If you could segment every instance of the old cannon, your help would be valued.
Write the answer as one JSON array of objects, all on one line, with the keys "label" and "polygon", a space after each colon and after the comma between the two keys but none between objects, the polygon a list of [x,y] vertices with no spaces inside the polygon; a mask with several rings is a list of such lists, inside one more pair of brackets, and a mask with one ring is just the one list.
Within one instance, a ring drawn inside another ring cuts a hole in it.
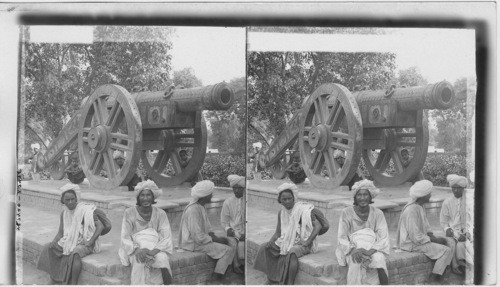
[{"label": "old cannon", "polygon": [[[37,164],[40,168],[48,167],[52,177],[56,179],[63,179],[67,159],[64,153],[77,144],[79,158],[84,174],[95,188],[110,189],[127,184],[134,175],[140,161],[151,178],[160,186],[170,186],[177,185],[196,175],[203,164],[206,152],[207,138],[206,125],[202,114],[202,110],[226,110],[232,106],[234,99],[234,91],[225,82],[214,85],[187,89],[176,89],[172,87],[164,91],[152,92],[143,92],[131,94],[125,89],[117,85],[104,85],[97,88],[92,95],[83,100],[81,107],[64,127],[57,138],[51,142],[44,155],[39,157]],[[120,166],[115,162],[112,154],[120,150],[125,156],[125,162]],[[191,157],[188,161],[181,161],[179,154],[180,150],[190,151]]]},{"label": "old cannon", "polygon": [[[427,117],[424,109],[447,109],[453,106],[455,99],[454,89],[449,82],[443,81],[438,83],[426,86],[397,88],[393,85],[387,90],[367,90],[351,92],[340,84],[323,84],[304,100],[302,106],[288,122],[284,131],[274,139],[264,157],[263,163],[266,167],[270,167],[274,177],[280,179],[286,176],[286,168],[289,163],[285,153],[290,148],[298,149],[303,169],[313,185],[320,188],[332,188],[347,184],[357,171],[362,158],[366,168],[375,181],[384,186],[393,186],[401,184],[417,176],[423,166],[426,159],[429,139]],[[346,155],[343,164],[339,164],[334,157],[336,150]],[[401,156],[403,149],[406,154]]]}]

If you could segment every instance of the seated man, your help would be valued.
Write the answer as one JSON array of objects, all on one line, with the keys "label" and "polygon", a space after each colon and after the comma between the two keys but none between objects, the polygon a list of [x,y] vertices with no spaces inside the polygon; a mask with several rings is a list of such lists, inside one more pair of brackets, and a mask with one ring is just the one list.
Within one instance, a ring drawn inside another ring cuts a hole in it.
[{"label": "seated man", "polygon": [[336,251],[337,260],[342,267],[348,264],[347,285],[372,285],[380,283],[380,285],[388,285],[388,275],[385,256],[388,256],[390,251],[388,227],[383,212],[379,209],[371,205],[373,199],[379,194],[380,190],[376,188],[372,181],[364,180],[354,183],[352,189],[354,196],[354,206],[343,208],[339,222],[338,243]]},{"label": "seated man", "polygon": [[300,162],[300,155],[298,151],[297,151],[293,153],[292,158],[290,165],[287,166],[286,171],[288,174],[288,176],[293,183],[298,184],[304,182],[307,177],[304,170],[301,165]]},{"label": "seated man", "polygon": [[233,261],[233,269],[235,273],[242,274],[244,270],[239,267],[244,265],[245,251],[245,206],[246,204],[244,195],[246,183],[245,177],[236,175],[229,175],[227,178],[234,192],[234,196],[229,197],[224,201],[221,213],[221,224],[226,231],[228,237],[229,245],[235,249],[235,255]]},{"label": "seated man", "polygon": [[[190,159],[186,150],[183,149],[179,151],[179,163],[181,168],[184,169],[189,165]],[[193,186],[199,181],[202,181],[203,179],[202,175],[200,171],[199,170],[197,174],[195,174],[185,181],[188,182]]]},{"label": "seated man", "polygon": [[453,272],[457,274],[463,274],[465,270],[466,250],[466,237],[467,229],[466,220],[467,218],[465,196],[463,196],[464,190],[467,186],[468,183],[467,178],[453,174],[447,176],[447,180],[452,189],[453,195],[444,201],[441,209],[440,218],[440,223],[446,233],[447,245],[451,248],[453,256],[451,267]]},{"label": "seated man", "polygon": [[197,183],[192,187],[191,192],[192,201],[186,207],[181,218],[179,234],[178,240],[180,248],[188,251],[201,252],[205,253],[210,257],[214,259],[218,259],[214,271],[214,279],[219,283],[228,283],[224,276],[228,267],[233,261],[235,250],[231,247],[227,245],[227,239],[215,235],[211,230],[211,225],[206,211],[204,205],[211,202],[212,195],[215,187],[214,183],[208,180],[204,180]]},{"label": "seated man", "polygon": [[446,246],[446,239],[437,237],[436,238],[430,230],[430,226],[423,205],[429,201],[433,187],[432,181],[422,180],[417,182],[411,187],[409,192],[410,196],[410,201],[403,208],[398,224],[396,236],[396,243],[399,248],[406,251],[423,253],[428,257],[436,261],[431,274],[428,280],[429,283],[438,281],[442,282],[444,272],[450,264],[453,256],[450,248]]},{"label": "seated man", "polygon": [[163,284],[167,285],[172,283],[171,271],[168,254],[173,253],[172,235],[169,221],[165,212],[161,209],[154,206],[155,200],[160,196],[162,192],[153,181],[149,180],[138,183],[134,191],[137,202],[135,207],[129,207],[125,212],[122,224],[121,239],[121,246],[119,250],[119,256],[121,261],[124,266],[132,265],[131,276],[131,285],[159,285]]},{"label": "seated man", "polygon": [[94,205],[80,202],[80,190],[78,185],[74,184],[67,184],[61,188],[61,202],[64,206],[60,219],[59,230],[52,242],[44,246],[39,258],[37,265],[38,269],[48,272],[52,281],[59,283],[74,285],[78,284],[78,279],[81,272],[82,264],[81,259],[86,256],[91,254],[100,252],[100,247],[99,236],[108,233],[111,228],[111,224],[103,212]]},{"label": "seated man", "polygon": [[[334,153],[334,158],[335,162],[339,165],[338,173],[340,171],[344,165],[345,161],[345,152],[341,150],[335,150]],[[350,190],[352,187],[355,183],[364,179],[363,174],[359,167],[358,167],[356,172],[353,177],[347,184]]]},{"label": "seated man", "polygon": [[[401,158],[401,162],[404,169],[408,168],[411,163],[409,150],[405,148],[402,148],[400,152]],[[409,182],[414,183],[417,181],[425,179],[422,171],[420,171],[418,175],[408,181]]]},{"label": "seated man", "polygon": [[78,152],[75,152],[70,155],[71,160],[71,164],[65,169],[65,173],[66,173],[69,180],[74,184],[81,184],[85,178],[86,177],[82,169],[79,164]]},{"label": "seated man", "polygon": [[[117,173],[119,173],[121,170],[125,162],[125,156],[122,150],[115,150],[113,153],[113,158],[118,167]],[[132,178],[127,185],[129,191],[131,191],[135,190],[136,185],[142,181],[141,177],[138,176],[136,171],[133,176]]]},{"label": "seated man", "polygon": [[329,225],[323,214],[310,203],[298,201],[298,187],[294,184],[288,183],[284,183],[277,188],[278,192],[278,201],[283,207],[278,213],[276,231],[269,241],[260,247],[255,260],[254,268],[267,274],[268,284],[294,285],[296,276],[299,270],[299,265],[298,258],[308,254],[317,252],[318,248],[316,237],[328,231]]}]

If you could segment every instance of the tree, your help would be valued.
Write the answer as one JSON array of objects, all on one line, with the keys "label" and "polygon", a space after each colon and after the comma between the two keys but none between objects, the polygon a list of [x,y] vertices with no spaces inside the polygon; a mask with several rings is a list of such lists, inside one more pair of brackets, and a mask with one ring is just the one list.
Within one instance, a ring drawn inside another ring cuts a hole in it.
[{"label": "tree", "polygon": [[229,83],[229,86],[233,89],[235,97],[233,106],[226,111],[206,111],[205,116],[210,123],[212,135],[211,136],[211,141],[209,145],[211,148],[215,148],[222,152],[229,152],[235,154],[244,154],[246,145],[246,92],[246,81],[245,77],[232,79]]},{"label": "tree", "polygon": [[422,76],[419,68],[414,66],[403,70],[399,70],[398,75],[398,86],[404,86],[409,87],[427,85],[428,81]]},{"label": "tree", "polygon": [[199,87],[202,86],[202,81],[198,78],[195,75],[193,68],[189,67],[179,71],[174,71],[173,74],[173,84],[176,86],[182,86],[185,88]]},{"label": "tree", "polygon": [[256,123],[268,121],[266,132],[276,137],[285,127],[286,123],[301,106],[304,99],[311,94],[321,84],[330,82],[342,84],[351,91],[357,86],[367,87],[371,89],[386,89],[394,78],[395,60],[395,55],[391,53],[329,53],[307,52],[294,53],[290,52],[253,52],[248,55],[248,104],[249,132],[257,133]]},{"label": "tree", "polygon": [[167,77],[170,71],[171,59],[170,53],[171,45],[170,37],[173,32],[171,28],[160,27],[110,26],[99,26],[94,28],[94,44],[84,44],[34,43],[29,42],[29,28],[23,30],[26,40],[23,44],[24,73],[21,80],[25,98],[25,117],[31,121],[40,123],[46,136],[53,139],[57,137],[64,124],[80,107],[83,99],[88,96],[99,86],[105,84],[117,84],[122,86],[130,92],[135,92],[143,90],[157,90],[166,88],[172,81]]},{"label": "tree", "polygon": [[467,137],[467,130],[472,130],[472,121],[474,106],[467,108],[467,102],[469,98],[469,104],[475,105],[475,95],[476,83],[475,79],[468,79],[464,77],[454,82],[454,87],[456,98],[456,103],[451,109],[445,110],[432,110],[431,115],[435,118],[438,131],[438,133],[436,137],[437,147],[443,148],[448,152],[455,152],[466,153],[468,144],[471,145],[470,138]]}]

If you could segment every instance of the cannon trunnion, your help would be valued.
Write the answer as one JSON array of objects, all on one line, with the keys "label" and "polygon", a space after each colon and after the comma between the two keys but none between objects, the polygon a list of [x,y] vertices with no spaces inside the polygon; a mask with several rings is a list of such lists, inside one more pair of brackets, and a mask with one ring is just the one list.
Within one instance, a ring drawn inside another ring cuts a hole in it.
[{"label": "cannon trunnion", "polygon": [[[176,89],[172,87],[164,91],[131,94],[125,89],[117,85],[106,85],[98,87],[61,131],[60,136],[51,143],[39,163],[40,167],[49,167],[53,176],[60,180],[64,175],[63,171],[66,164],[65,151],[77,142],[80,163],[86,176],[95,188],[110,189],[127,184],[132,179],[141,159],[144,168],[152,179],[160,186],[173,186],[188,180],[197,174],[205,158],[207,139],[206,125],[202,114],[202,110],[226,110],[231,107],[234,101],[234,91],[225,83],[198,88],[186,89]],[[179,155],[179,150],[186,150],[190,155],[190,160],[182,160]],[[122,164],[118,164],[113,155],[117,153],[122,153],[125,159]]]},{"label": "cannon trunnion", "polygon": [[[317,88],[304,102],[301,109],[296,112],[284,131],[274,140],[265,156],[266,166],[270,167],[275,178],[283,178],[286,174],[285,169],[287,165],[285,150],[298,145],[302,167],[314,186],[327,189],[347,184],[358,170],[361,160],[374,180],[385,186],[399,185],[416,177],[424,165],[429,140],[427,118],[424,109],[447,109],[453,106],[455,98],[454,90],[450,83],[444,81],[431,85],[398,89],[393,86],[387,90],[372,91],[368,90],[351,93],[348,89],[339,84],[324,84]],[[335,159],[340,154],[345,158],[343,162]]]}]

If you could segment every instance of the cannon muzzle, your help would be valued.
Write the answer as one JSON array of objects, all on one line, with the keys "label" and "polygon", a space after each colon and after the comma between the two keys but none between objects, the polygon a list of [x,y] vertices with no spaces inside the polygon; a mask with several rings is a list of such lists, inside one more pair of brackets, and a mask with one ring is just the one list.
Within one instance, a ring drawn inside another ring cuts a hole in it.
[{"label": "cannon muzzle", "polygon": [[219,84],[203,87],[187,89],[178,89],[174,90],[171,100],[176,102],[176,105],[179,111],[187,112],[205,110],[227,110],[232,106],[234,99],[234,91],[225,83],[219,83]]},{"label": "cannon muzzle", "polygon": [[389,99],[396,101],[399,109],[405,111],[410,111],[426,109],[447,109],[453,106],[455,99],[455,93],[452,85],[448,81],[443,81],[438,83],[422,86],[403,88],[396,88],[393,86],[388,90],[380,90],[372,91],[368,90],[355,92],[353,94],[356,99],[358,105],[371,104]]},{"label": "cannon muzzle", "polygon": [[224,82],[212,85],[201,87],[182,89],[171,89],[165,91],[149,92],[141,92],[133,95],[138,106],[153,102],[168,101],[175,102],[176,110],[182,112],[191,112],[207,110],[227,110],[233,105],[234,99],[234,91],[229,85]]}]

